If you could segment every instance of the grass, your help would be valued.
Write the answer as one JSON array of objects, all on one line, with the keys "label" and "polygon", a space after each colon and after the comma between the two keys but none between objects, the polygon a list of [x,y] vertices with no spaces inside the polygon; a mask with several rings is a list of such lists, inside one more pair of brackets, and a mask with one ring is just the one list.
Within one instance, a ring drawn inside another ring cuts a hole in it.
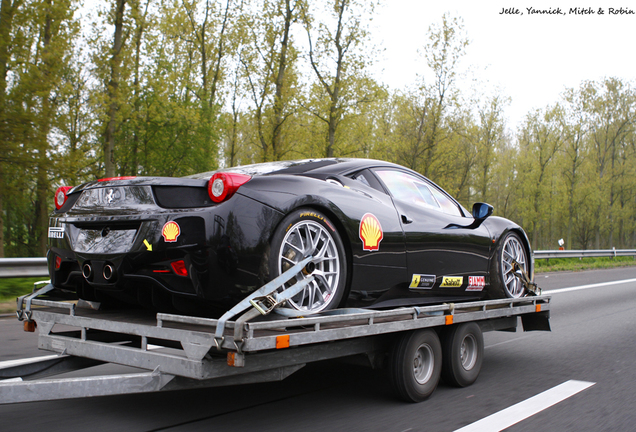
[{"label": "grass", "polygon": [[15,312],[16,306],[16,298],[22,295],[31,293],[35,282],[46,280],[45,278],[39,277],[37,278],[4,278],[0,279],[0,312],[2,314]]},{"label": "grass", "polygon": [[560,271],[577,271],[593,269],[600,269],[632,266],[636,266],[636,259],[633,257],[618,257],[614,258],[604,257],[596,258],[562,258],[540,259],[535,260],[535,273],[540,273]]},{"label": "grass", "polygon": [[[615,258],[567,258],[539,259],[535,261],[535,273],[540,273],[560,271],[578,271],[585,270],[632,266],[636,266],[636,259],[633,257],[617,257]],[[45,278],[14,278],[10,279],[0,279],[0,314],[15,312],[16,305],[15,301],[16,297],[26,294],[31,293],[35,282],[41,281]]]}]

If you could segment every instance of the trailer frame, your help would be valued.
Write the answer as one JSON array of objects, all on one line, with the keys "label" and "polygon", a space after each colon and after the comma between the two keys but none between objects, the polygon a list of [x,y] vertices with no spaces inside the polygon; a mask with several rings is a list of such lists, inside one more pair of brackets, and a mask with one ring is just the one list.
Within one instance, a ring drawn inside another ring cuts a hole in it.
[{"label": "trailer frame", "polygon": [[[389,310],[337,309],[309,317],[295,317],[263,316],[250,310],[235,320],[222,320],[188,316],[130,310],[119,311],[93,310],[94,304],[81,301],[76,303],[32,298],[19,300],[18,317],[25,319],[25,329],[37,323],[39,348],[57,354],[37,360],[26,359],[4,367],[0,364],[0,403],[11,403],[220,386],[282,380],[311,362],[361,355],[373,366],[380,366],[400,335],[430,329],[441,334],[450,326],[470,322],[476,322],[482,331],[516,331],[520,317],[524,330],[549,330],[550,296],[529,296],[524,298],[493,300],[400,308]],[[108,363],[139,368],[140,372],[111,375],[49,377],[98,365]],[[222,337],[218,338],[219,325],[222,325]],[[29,303],[28,313],[23,307]]]}]

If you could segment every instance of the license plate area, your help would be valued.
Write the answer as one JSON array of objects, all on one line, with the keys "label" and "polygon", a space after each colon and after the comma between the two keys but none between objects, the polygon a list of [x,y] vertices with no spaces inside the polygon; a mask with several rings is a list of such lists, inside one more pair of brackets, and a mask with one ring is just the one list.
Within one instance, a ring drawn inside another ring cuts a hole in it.
[{"label": "license plate area", "polygon": [[139,224],[131,225],[114,225],[110,224],[92,225],[80,225],[74,224],[71,235],[72,237],[72,246],[74,251],[80,253],[103,254],[109,254],[126,253],[130,251],[134,243],[135,237],[139,228]]}]

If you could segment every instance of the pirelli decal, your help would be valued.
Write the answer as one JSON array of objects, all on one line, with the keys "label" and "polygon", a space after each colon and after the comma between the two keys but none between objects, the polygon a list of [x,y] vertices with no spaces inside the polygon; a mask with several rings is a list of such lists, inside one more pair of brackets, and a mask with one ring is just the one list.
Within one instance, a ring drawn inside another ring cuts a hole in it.
[{"label": "pirelli decal", "polygon": [[463,284],[463,277],[454,277],[444,276],[441,283],[440,287],[447,288],[458,288],[462,286]]},{"label": "pirelli decal", "polygon": [[65,238],[64,237],[64,228],[62,227],[49,227],[48,230],[48,238],[61,239]]}]

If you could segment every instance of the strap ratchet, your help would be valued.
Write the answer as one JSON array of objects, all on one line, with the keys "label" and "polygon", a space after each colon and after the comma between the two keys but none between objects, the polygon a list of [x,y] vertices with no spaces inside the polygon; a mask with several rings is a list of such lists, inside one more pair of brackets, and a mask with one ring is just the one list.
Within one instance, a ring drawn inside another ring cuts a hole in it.
[{"label": "strap ratchet", "polygon": [[[263,312],[270,313],[278,304],[287,299],[285,296],[277,295],[277,291],[286,283],[297,275],[314,257],[308,256],[280,275],[257,290],[252,293],[224,314],[218,321],[214,338],[217,349],[221,349],[224,338],[225,325],[228,320],[252,306],[256,308],[260,312],[259,307]],[[310,280],[307,278],[290,287],[292,289],[298,285]],[[269,296],[272,300],[263,300]],[[258,308],[254,305],[259,304]]]},{"label": "strap ratchet", "polygon": [[530,280],[529,276],[526,271],[517,261],[513,259],[512,264],[513,273],[522,283],[527,291],[526,296],[534,296],[541,295],[541,288],[537,286],[537,284]]}]

